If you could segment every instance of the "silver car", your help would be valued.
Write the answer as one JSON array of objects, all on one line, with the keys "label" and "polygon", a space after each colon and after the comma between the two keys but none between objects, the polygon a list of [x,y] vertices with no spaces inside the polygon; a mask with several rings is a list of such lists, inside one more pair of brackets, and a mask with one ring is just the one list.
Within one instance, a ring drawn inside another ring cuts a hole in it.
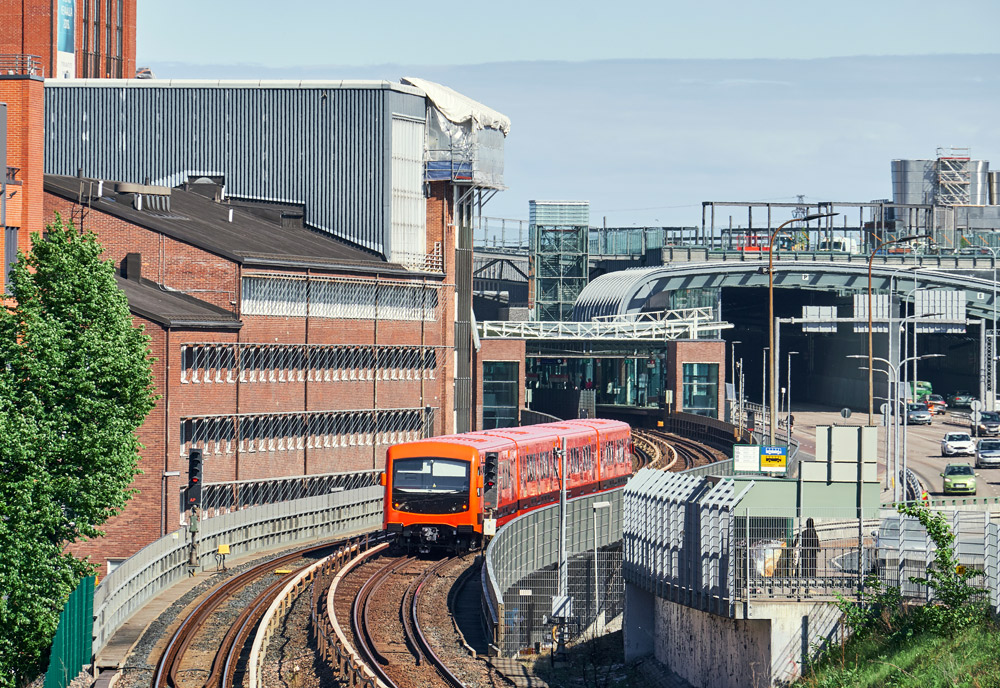
[{"label": "silver car", "polygon": [[929,425],[932,423],[932,416],[925,404],[921,403],[907,403],[906,425],[918,425],[922,424]]},{"label": "silver car", "polygon": [[989,467],[1000,466],[1000,439],[983,439],[978,442],[976,453],[976,458],[975,463],[976,467]]},{"label": "silver car", "polygon": [[941,441],[941,455],[946,457],[960,455],[971,456],[975,454],[976,449],[975,444],[968,433],[960,432],[948,432]]}]

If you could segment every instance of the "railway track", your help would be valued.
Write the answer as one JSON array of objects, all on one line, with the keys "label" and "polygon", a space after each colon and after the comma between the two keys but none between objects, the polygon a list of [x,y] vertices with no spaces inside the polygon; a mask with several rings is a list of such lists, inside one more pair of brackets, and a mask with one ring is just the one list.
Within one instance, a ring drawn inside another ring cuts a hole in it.
[{"label": "railway track", "polygon": [[[380,552],[355,563],[349,576],[355,580],[341,580],[341,589],[333,590],[335,615],[349,610],[352,649],[371,670],[379,683],[392,688],[408,688],[420,686],[448,686],[454,688],[468,684],[451,667],[454,657],[443,658],[424,623],[430,617],[436,617],[433,630],[436,637],[442,632],[441,615],[421,611],[421,607],[436,608],[441,604],[426,605],[423,600],[429,587],[448,577],[447,571],[465,567],[469,562],[468,557],[451,557],[434,561],[408,556],[388,556]],[[471,673],[486,673],[490,668],[470,657],[476,650],[468,644],[460,626],[465,625],[467,630],[480,624],[466,622],[467,610],[457,611],[471,599],[474,608],[478,609],[478,600],[467,595],[464,583],[475,576],[467,576],[450,586],[447,597],[453,626],[459,638],[456,648],[466,659],[463,676],[470,674],[469,662],[475,665]],[[334,626],[345,627],[342,619],[334,619]],[[486,644],[473,637],[472,643]]]},{"label": "railway track", "polygon": [[[646,458],[645,466],[677,472],[716,462],[723,458],[719,452],[696,441],[676,435],[648,429],[644,430],[633,429],[637,452]],[[636,468],[643,467],[637,464]]]},{"label": "railway track", "polygon": [[[289,576],[309,564],[309,560],[340,545],[339,541],[302,549],[280,556],[235,575],[211,590],[181,622],[170,637],[156,665],[151,683],[154,688],[227,688],[242,684],[241,676],[244,670],[239,660],[252,631]],[[267,576],[276,577],[245,602],[251,586],[258,587]],[[236,598],[239,611],[225,611]],[[218,647],[214,652],[204,647]]]}]

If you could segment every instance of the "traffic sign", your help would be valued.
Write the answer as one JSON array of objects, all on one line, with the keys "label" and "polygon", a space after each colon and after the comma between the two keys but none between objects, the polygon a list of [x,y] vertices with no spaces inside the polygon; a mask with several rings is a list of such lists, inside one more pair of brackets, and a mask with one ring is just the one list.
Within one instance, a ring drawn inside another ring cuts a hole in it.
[{"label": "traffic sign", "polygon": [[970,419],[972,423],[977,424],[979,423],[982,417],[981,411],[977,410],[973,410],[970,414]]},{"label": "traffic sign", "polygon": [[762,446],[760,449],[760,470],[768,472],[785,473],[787,470],[788,448],[783,446]]},{"label": "traffic sign", "polygon": [[884,416],[889,414],[889,404],[887,403],[882,403],[880,406],[880,414]]},{"label": "traffic sign", "polygon": [[977,399],[970,401],[970,409],[973,411],[981,411],[983,406],[982,402]]},{"label": "traffic sign", "polygon": [[841,409],[840,413],[844,419],[850,418],[851,414],[852,413],[850,408],[845,407]]}]

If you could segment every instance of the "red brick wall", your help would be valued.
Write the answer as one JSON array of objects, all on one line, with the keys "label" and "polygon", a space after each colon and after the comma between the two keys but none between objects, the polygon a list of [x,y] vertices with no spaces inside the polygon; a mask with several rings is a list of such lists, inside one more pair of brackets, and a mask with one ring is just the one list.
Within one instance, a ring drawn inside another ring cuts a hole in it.
[{"label": "red brick wall", "polygon": [[[0,54],[33,55],[41,58],[45,77],[55,76],[56,53],[54,41],[57,17],[53,14],[56,0],[7,0],[0,5]],[[135,73],[136,39],[136,0],[122,0],[122,78],[133,78]],[[112,3],[112,44],[107,46],[106,8],[108,0],[104,0],[100,5],[100,26],[98,47],[99,57],[99,72],[86,75],[92,78],[118,76],[108,72],[107,56],[116,52],[117,9]],[[77,0],[75,14],[76,77],[84,77],[83,31],[83,10],[81,2]],[[94,52],[93,46],[89,46],[89,52]]]},{"label": "red brick wall", "polygon": [[[447,184],[434,184],[428,204],[428,242],[443,241],[446,272],[444,280],[417,276],[407,279],[372,274],[361,278],[438,288],[438,310],[432,322],[262,316],[242,314],[239,299],[240,279],[263,271],[243,268],[235,262],[91,208],[83,218],[83,229],[94,231],[105,248],[104,256],[119,265],[127,253],[141,253],[142,277],[237,313],[243,327],[239,330],[172,329],[168,331],[147,322],[147,331],[158,333],[154,343],[156,385],[161,398],[138,436],[145,446],[142,465],[147,473],[136,480],[140,493],[108,527],[108,537],[79,550],[105,558],[127,556],[160,535],[175,530],[180,523],[179,490],[187,483],[187,461],[181,443],[181,421],[189,417],[239,414],[413,408],[435,407],[434,435],[453,430],[454,322],[455,293],[453,267],[455,228],[451,226],[450,193]],[[182,382],[182,346],[209,343],[307,344],[436,347],[438,364],[432,379],[417,375],[413,379],[301,380],[242,382]],[[241,450],[234,442],[227,451],[206,451],[203,476],[208,483],[383,467],[387,443],[340,446],[287,447],[283,450]],[[485,350],[492,359],[520,361],[522,379],[524,342],[487,342]],[[44,195],[44,219],[49,222],[58,211],[65,217],[80,217],[80,207],[52,193]],[[267,270],[268,275],[359,278],[357,274]],[[162,478],[163,471],[178,471],[179,476]]]},{"label": "red brick wall", "polygon": [[50,75],[54,57],[52,46],[54,23],[51,0],[5,0],[0,6],[0,54],[13,55],[34,55],[42,58],[45,75]]},{"label": "red brick wall", "polygon": [[672,342],[668,345],[667,356],[667,389],[674,389],[674,401],[671,407],[673,411],[680,412],[682,408],[683,388],[683,363],[715,363],[719,365],[718,372],[718,382],[717,417],[721,419],[725,417],[724,413],[725,391],[724,383],[726,376],[725,342],[721,340],[685,340]]},{"label": "red brick wall", "polygon": [[512,340],[482,339],[480,351],[474,353],[473,379],[474,389],[474,403],[476,408],[475,429],[483,429],[483,401],[484,397],[483,378],[483,362],[488,361],[518,361],[518,409],[525,408],[525,340]]},{"label": "red brick wall", "polygon": [[[434,242],[442,241],[445,273],[444,287],[439,291],[439,301],[441,305],[440,334],[440,344],[451,350],[454,346],[455,298],[455,281],[454,252],[457,245],[457,229],[453,223],[452,186],[446,182],[430,182],[430,194],[426,206],[427,217],[426,226],[428,248],[433,247]],[[443,364],[442,379],[447,381],[441,391],[440,408],[449,410],[447,416],[439,412],[439,417],[445,424],[436,427],[440,435],[454,432],[455,420],[451,411],[454,407],[454,388],[455,362],[453,354],[445,357],[439,357],[439,362]]]},{"label": "red brick wall", "polygon": [[44,106],[43,81],[31,78],[0,78],[0,101],[7,103],[7,166],[21,168],[16,177],[23,184],[8,188],[8,196],[12,190],[18,193],[7,200],[7,226],[20,228],[18,234],[18,248],[26,253],[29,249],[29,237],[31,232],[41,232],[43,228],[43,184]]}]

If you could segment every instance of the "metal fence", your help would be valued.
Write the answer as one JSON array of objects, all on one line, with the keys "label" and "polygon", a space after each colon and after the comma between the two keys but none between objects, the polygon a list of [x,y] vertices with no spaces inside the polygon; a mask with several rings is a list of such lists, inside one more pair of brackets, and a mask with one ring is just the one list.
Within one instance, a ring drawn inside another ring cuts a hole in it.
[{"label": "metal fence", "polygon": [[[910,581],[911,576],[925,576],[934,559],[935,546],[917,519],[901,515],[891,508],[872,509],[859,515],[856,507],[824,508],[773,507],[750,509],[739,506],[747,487],[737,494],[733,481],[719,480],[714,483],[700,476],[641,470],[624,489],[623,573],[625,580],[661,597],[712,613],[736,618],[745,604],[754,601],[834,600],[838,594],[849,597],[859,592],[868,574],[877,574],[887,585],[898,586],[906,599],[930,601],[934,590]],[[974,584],[982,586],[995,613],[1000,613],[1000,573],[998,569],[998,525],[985,505],[930,506],[932,511],[946,513],[956,538],[955,545],[960,564],[985,572]]]},{"label": "metal fence", "polygon": [[[330,493],[354,490],[379,485],[379,471],[370,470],[251,480],[210,483],[203,484],[201,506],[203,519],[252,507],[323,495]],[[182,522],[186,522],[186,486],[180,488],[179,495]]]},{"label": "metal fence", "polygon": [[93,610],[94,576],[88,576],[83,578],[67,600],[61,613],[58,627],[51,647],[49,663],[44,682],[44,688],[65,688],[91,660],[90,630],[93,620]]},{"label": "metal fence", "polygon": [[[547,646],[554,642],[552,599],[559,595],[559,506],[555,505],[529,513],[510,522],[500,530],[488,546],[482,575],[484,616],[496,650],[503,656],[511,656],[536,644]],[[621,549],[614,545],[622,538],[621,493],[621,489],[568,500],[566,517],[566,594],[572,599],[568,622],[564,627],[567,641],[592,633],[600,633],[607,623],[622,613],[624,604],[624,582],[621,576]]]},{"label": "metal fence", "polygon": [[[378,528],[382,523],[383,487],[372,486],[290,501],[253,507],[201,521],[196,558],[197,565],[202,568],[215,564],[215,554],[220,544],[228,544],[233,557],[321,538],[334,538]],[[159,539],[131,557],[103,580],[94,593],[93,651],[96,656],[112,636],[133,613],[166,588],[187,576],[190,548],[188,532],[180,529]]]}]

